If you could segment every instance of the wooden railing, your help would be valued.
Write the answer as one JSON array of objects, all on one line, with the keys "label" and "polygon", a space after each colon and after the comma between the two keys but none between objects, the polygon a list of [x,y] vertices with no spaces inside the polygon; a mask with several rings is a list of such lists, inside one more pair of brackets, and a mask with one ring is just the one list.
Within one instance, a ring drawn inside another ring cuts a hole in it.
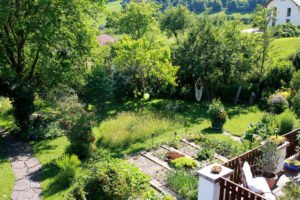
[{"label": "wooden railing", "polygon": [[230,180],[238,184],[242,184],[241,177],[241,172],[239,160],[247,161],[250,165],[254,166],[257,160],[257,159],[260,155],[259,147],[256,148],[245,153],[223,164],[224,166],[229,168],[233,170],[234,171],[230,178]]},{"label": "wooden railing", "polygon": [[220,181],[220,195],[219,200],[266,200],[265,198],[260,195],[253,192],[231,181],[225,178],[221,178]]},{"label": "wooden railing", "polygon": [[287,153],[286,158],[290,157],[296,154],[297,138],[297,137],[300,133],[300,129],[295,129],[297,130],[294,130],[284,135],[284,136],[287,140],[288,141],[290,142],[290,146],[287,149]]}]

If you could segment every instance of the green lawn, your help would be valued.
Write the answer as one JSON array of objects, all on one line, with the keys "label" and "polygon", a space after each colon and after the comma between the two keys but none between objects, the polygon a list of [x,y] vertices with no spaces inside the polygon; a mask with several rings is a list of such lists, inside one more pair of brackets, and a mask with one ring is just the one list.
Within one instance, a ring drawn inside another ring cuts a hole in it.
[{"label": "green lawn", "polygon": [[120,5],[121,1],[120,0],[116,0],[118,1],[108,2],[105,8],[105,11],[101,18],[99,19],[98,23],[101,25],[105,25],[106,23],[106,16],[105,12],[120,12],[122,8],[121,3]]},{"label": "green lawn", "polygon": [[276,62],[281,59],[285,59],[289,57],[291,54],[295,53],[300,46],[300,37],[293,37],[291,38],[283,38],[275,39],[272,43],[272,48],[270,54],[270,55],[273,60],[273,62]]},{"label": "green lawn", "polygon": [[[5,199],[9,200],[12,192],[13,190],[14,181],[15,181],[14,175],[9,161],[6,159],[1,151],[1,147],[0,149],[0,199],[7,200]],[[0,148],[1,146],[1,140],[0,142]]]}]

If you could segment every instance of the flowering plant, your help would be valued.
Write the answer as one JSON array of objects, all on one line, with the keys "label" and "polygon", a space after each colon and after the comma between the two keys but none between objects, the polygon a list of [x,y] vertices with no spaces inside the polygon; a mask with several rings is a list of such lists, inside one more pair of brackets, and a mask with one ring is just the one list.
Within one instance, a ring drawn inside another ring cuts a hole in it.
[{"label": "flowering plant", "polygon": [[63,116],[60,122],[61,126],[66,130],[66,135],[69,140],[71,144],[71,151],[80,157],[86,157],[90,155],[91,151],[95,150],[93,144],[96,139],[92,132],[92,128],[94,124],[94,113],[88,112],[84,109],[84,105],[78,102],[78,97],[69,97],[62,105],[62,112]]},{"label": "flowering plant", "polygon": [[288,108],[289,104],[286,98],[283,94],[279,93],[274,93],[276,94],[271,95],[268,100],[268,104],[270,109],[273,113],[278,114],[282,113],[284,110]]}]

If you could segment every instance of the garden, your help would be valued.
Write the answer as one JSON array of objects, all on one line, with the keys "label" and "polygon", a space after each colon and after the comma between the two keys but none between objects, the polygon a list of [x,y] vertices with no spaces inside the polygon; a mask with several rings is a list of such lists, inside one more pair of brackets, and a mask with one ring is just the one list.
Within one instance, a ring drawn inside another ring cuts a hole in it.
[{"label": "garden", "polygon": [[[60,3],[42,1],[21,7],[30,17],[11,13],[17,12],[12,4],[0,3],[0,7],[10,11],[0,15],[0,25],[9,25],[9,31],[0,31],[0,51],[6,52],[0,57],[0,198],[7,199],[28,196],[34,193],[46,200],[66,199],[79,200],[108,199],[112,200],[143,199],[152,200],[197,199],[198,183],[197,170],[213,163],[222,164],[260,145],[267,140],[280,141],[282,135],[299,127],[300,105],[300,75],[299,54],[295,42],[286,48],[282,45],[287,40],[296,41],[300,38],[286,38],[273,28],[266,26],[273,16],[265,9],[259,6],[253,16],[253,26],[262,29],[262,34],[245,34],[240,31],[246,25],[240,19],[228,19],[205,12],[198,16],[183,6],[167,8],[163,13],[159,4],[142,2],[129,2],[121,8],[118,2],[109,2],[110,7],[105,11],[103,2],[80,0]],[[98,44],[95,38],[102,34],[116,35],[117,41],[106,45]],[[22,47],[14,37],[20,37],[20,41],[25,40]],[[13,27],[10,20],[14,20],[17,25]],[[37,26],[28,26],[29,20]],[[13,52],[16,46],[21,53]],[[31,180],[31,175],[36,175],[37,179]],[[3,39],[2,34],[11,40]],[[40,8],[44,12],[35,12]],[[52,16],[59,16],[57,21]]]}]

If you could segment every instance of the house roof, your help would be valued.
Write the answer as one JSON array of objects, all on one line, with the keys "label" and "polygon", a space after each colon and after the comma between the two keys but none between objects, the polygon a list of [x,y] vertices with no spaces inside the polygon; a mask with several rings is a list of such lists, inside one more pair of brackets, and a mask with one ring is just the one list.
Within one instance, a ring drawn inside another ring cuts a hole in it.
[{"label": "house roof", "polygon": [[113,37],[109,35],[103,34],[104,35],[99,35],[97,38],[98,41],[100,45],[106,45],[110,43],[115,43],[116,41],[117,40]]},{"label": "house roof", "polygon": [[[299,6],[300,8],[300,0],[291,0],[297,5],[295,6]],[[267,7],[269,4],[270,3],[274,0],[269,0],[266,4]]]}]

